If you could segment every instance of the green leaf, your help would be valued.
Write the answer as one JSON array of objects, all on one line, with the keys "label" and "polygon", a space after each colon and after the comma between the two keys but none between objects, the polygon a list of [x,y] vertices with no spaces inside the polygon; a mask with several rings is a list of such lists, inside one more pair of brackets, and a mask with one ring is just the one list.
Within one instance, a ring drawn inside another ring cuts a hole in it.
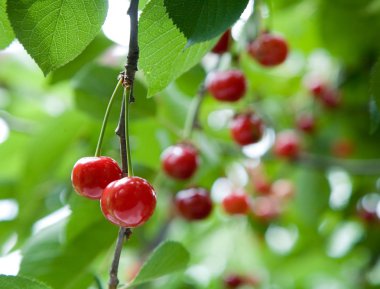
[{"label": "green leaf", "polygon": [[49,287],[44,284],[34,280],[27,278],[19,276],[14,276],[0,275],[0,288],[15,289],[50,289],[50,287]]},{"label": "green leaf", "polygon": [[141,269],[134,280],[124,288],[129,288],[129,287],[138,285],[175,272],[186,268],[190,257],[189,253],[180,243],[172,241],[167,241],[158,246],[142,266]]},{"label": "green leaf", "polygon": [[380,111],[379,107],[380,95],[380,60],[377,62],[372,69],[370,86],[371,88],[372,96],[369,103],[370,120],[370,132],[373,133],[377,130],[380,124]]},{"label": "green leaf", "polygon": [[140,18],[139,27],[139,34],[140,56],[139,65],[141,70],[143,70],[148,82],[148,97],[152,96],[162,90],[172,81],[198,63],[214,44],[215,41],[211,41],[194,45],[188,49],[184,49],[187,41],[183,35],[176,27],[168,16],[164,6],[164,0],[152,0],[146,6]]},{"label": "green leaf", "polygon": [[172,19],[174,23],[186,37],[188,40],[188,45],[209,40],[221,34],[237,21],[244,10],[248,3],[248,0],[242,0],[238,1],[234,0],[197,0],[193,1],[181,0],[174,1],[170,0],[164,0],[164,3],[170,18]]},{"label": "green leaf", "polygon": [[72,61],[71,61],[62,67],[59,68],[50,74],[49,82],[53,84],[63,80],[69,79],[77,73],[87,64],[104,52],[104,50],[111,46],[113,42],[111,41],[101,33],[85,48],[85,49],[81,54]]},{"label": "green leaf", "polygon": [[107,1],[99,0],[89,1],[65,0],[21,0],[19,1],[8,1],[8,5],[7,9],[10,20],[17,37],[27,51],[41,68],[45,75],[72,60],[82,52],[85,48],[98,33],[105,19],[107,10]]},{"label": "green leaf", "polygon": [[6,13],[6,0],[0,0],[0,49],[6,48],[13,40],[15,37],[10,23],[8,17]]}]

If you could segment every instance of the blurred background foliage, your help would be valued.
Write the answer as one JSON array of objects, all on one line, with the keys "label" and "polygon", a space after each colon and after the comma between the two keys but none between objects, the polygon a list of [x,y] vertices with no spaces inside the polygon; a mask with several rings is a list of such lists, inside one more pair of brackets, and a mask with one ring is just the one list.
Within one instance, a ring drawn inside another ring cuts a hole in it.
[{"label": "blurred background foliage", "polygon": [[[370,99],[380,86],[376,81],[379,73],[375,66],[379,56],[380,0],[273,0],[265,2],[269,16],[260,24],[285,37],[290,45],[290,55],[286,62],[277,68],[267,69],[259,66],[245,51],[243,39],[248,37],[240,20],[232,31],[235,42],[230,52],[222,56],[220,67],[239,66],[247,77],[250,87],[245,99],[233,105],[218,102],[207,95],[201,109],[200,118],[203,129],[194,132],[193,141],[201,151],[201,165],[194,178],[187,182],[178,182],[168,179],[160,169],[160,154],[166,147],[179,141],[188,108],[198,89],[217,57],[208,53],[202,61],[152,98],[147,98],[147,87],[142,73],[138,72],[135,90],[137,101],[132,105],[131,140],[135,173],[153,183],[158,195],[158,207],[152,219],[144,226],[133,231],[132,239],[125,244],[120,267],[120,280],[125,283],[151,250],[164,239],[178,240],[190,251],[191,260],[187,270],[136,288],[162,288],[171,289],[200,288],[223,289],[223,277],[233,273],[246,275],[260,280],[256,288],[291,289],[339,289],[380,288],[380,210],[379,153],[380,131],[376,129],[378,117],[376,101]],[[125,48],[116,44],[100,33],[76,59],[45,77],[23,49],[15,43],[0,54],[0,273],[20,274],[38,279],[58,289],[98,288],[96,280],[106,281],[117,230],[102,216],[98,203],[84,200],[76,195],[71,187],[70,174],[73,164],[80,158],[94,153],[104,111],[126,57]],[[220,207],[221,195],[232,188],[243,188],[256,200],[259,194],[253,186],[249,168],[259,163],[269,181],[288,179],[295,187],[295,196],[283,206],[279,217],[269,221],[251,216],[227,216]],[[318,121],[314,135],[302,134],[304,152],[328,164],[321,168],[317,162],[289,162],[277,159],[270,151],[274,132],[295,128],[296,116],[303,112],[312,112]],[[203,186],[211,191],[215,206],[212,215],[205,221],[189,223],[176,216],[172,208],[172,198],[178,190],[194,185]],[[242,150],[229,139],[228,123],[233,113],[251,107],[264,118],[268,128],[267,142]],[[337,109],[327,109],[315,101],[305,85],[312,78],[320,79],[341,91],[342,103]],[[119,142],[114,134],[120,107],[116,102],[112,112],[105,139],[103,154],[119,160]],[[333,150],[334,143],[349,143],[349,153],[340,154]],[[370,77],[375,79],[371,90]]]}]

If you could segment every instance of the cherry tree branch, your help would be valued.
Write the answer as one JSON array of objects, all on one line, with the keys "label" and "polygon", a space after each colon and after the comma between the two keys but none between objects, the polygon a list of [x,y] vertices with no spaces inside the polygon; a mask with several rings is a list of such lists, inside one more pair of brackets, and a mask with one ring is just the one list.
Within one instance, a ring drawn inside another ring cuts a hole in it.
[{"label": "cherry tree branch", "polygon": [[[125,114],[126,101],[130,102],[134,102],[133,85],[139,56],[138,37],[138,8],[139,0],[131,0],[129,8],[127,13],[130,18],[130,31],[129,50],[125,67],[125,69],[120,75],[121,80],[126,92],[131,92],[129,93],[124,93],[121,111],[118,125],[116,129],[116,133],[119,137],[120,141],[120,148],[122,163],[122,170],[124,176],[128,175],[128,156],[127,147],[126,124],[126,112]],[[129,228],[120,227],[113,259],[110,271],[110,278],[108,286],[109,289],[116,289],[119,283],[118,276],[118,272],[120,257],[124,241],[129,239],[133,231]]]}]

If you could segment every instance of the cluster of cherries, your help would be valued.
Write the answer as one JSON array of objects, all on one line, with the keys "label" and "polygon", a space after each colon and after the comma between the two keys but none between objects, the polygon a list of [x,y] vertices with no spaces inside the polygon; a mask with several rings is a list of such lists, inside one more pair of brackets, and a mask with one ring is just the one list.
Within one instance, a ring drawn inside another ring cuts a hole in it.
[{"label": "cluster of cherries", "polygon": [[[198,151],[192,143],[186,141],[170,146],[163,152],[161,157],[163,170],[169,176],[175,179],[182,180],[190,179],[196,172],[199,161]],[[219,71],[211,74],[206,81],[206,87],[209,93],[217,100],[223,102],[236,102],[243,98],[247,90],[247,84],[245,76],[240,70]],[[200,220],[208,217],[212,210],[213,206],[209,193],[205,188],[194,187],[180,191],[176,194],[174,203],[179,215],[188,220]],[[285,40],[279,36],[264,32],[256,40],[249,44],[247,50],[254,59],[264,66],[275,66],[280,64],[287,58],[288,48]],[[230,127],[230,133],[233,140],[240,146],[250,145],[261,140],[265,128],[263,120],[254,111],[247,111],[234,115]],[[269,206],[265,201],[251,204],[249,196],[245,193],[238,191],[230,194],[223,199],[222,206],[225,212],[232,215],[239,214],[247,214],[252,210],[260,215],[266,215],[262,208]],[[298,139],[289,138],[288,132],[280,135],[275,146],[275,151],[279,156],[294,157],[299,152],[299,143]],[[211,52],[221,55],[229,50],[231,37],[229,29],[222,36]]]},{"label": "cluster of cherries", "polygon": [[109,221],[118,226],[131,228],[144,224],[152,215],[156,205],[156,194],[154,189],[145,179],[138,177],[124,177],[121,169],[116,161],[109,157],[101,156],[99,157],[84,157],[77,161],[74,166],[71,177],[72,183],[75,190],[78,194],[87,198],[96,200],[100,199],[101,209],[104,215]]}]

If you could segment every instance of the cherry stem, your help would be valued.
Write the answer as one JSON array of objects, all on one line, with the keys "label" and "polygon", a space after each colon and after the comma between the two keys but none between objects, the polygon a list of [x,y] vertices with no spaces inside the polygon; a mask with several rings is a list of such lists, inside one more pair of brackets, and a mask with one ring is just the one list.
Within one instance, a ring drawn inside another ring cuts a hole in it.
[{"label": "cherry stem", "polygon": [[189,111],[187,115],[183,132],[183,139],[186,140],[190,138],[193,130],[195,128],[199,128],[201,127],[199,119],[199,116],[200,108],[206,93],[206,89],[204,83],[202,83],[196,96],[193,100],[190,107]]},{"label": "cherry stem", "polygon": [[131,154],[130,142],[129,131],[129,110],[130,104],[132,101],[132,91],[130,87],[126,87],[124,91],[124,97],[125,103],[124,107],[125,111],[125,125],[126,145],[127,159],[128,177],[132,177],[133,175],[133,168]]},{"label": "cherry stem", "polygon": [[111,96],[107,106],[105,114],[103,120],[100,133],[98,140],[97,147],[96,146],[95,156],[98,157],[101,155],[101,150],[105,132],[109,116],[113,102],[114,102],[115,96],[119,87],[122,82],[121,80],[118,80],[117,84]]}]

